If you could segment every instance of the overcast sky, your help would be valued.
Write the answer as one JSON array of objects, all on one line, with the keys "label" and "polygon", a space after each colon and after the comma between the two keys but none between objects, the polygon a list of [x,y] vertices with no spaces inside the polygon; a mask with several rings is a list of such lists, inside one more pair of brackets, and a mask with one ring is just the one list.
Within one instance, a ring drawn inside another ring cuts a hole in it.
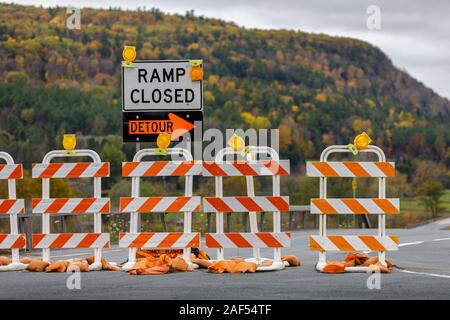
[{"label": "overcast sky", "polygon": [[[194,9],[197,15],[221,18],[249,28],[283,28],[351,37],[365,40],[377,46],[390,56],[396,66],[406,70],[414,77],[443,96],[450,98],[450,1],[430,0],[426,1],[416,0],[339,0],[335,1],[313,0],[226,0],[222,1],[204,0],[159,0],[155,1],[123,0],[96,1],[88,0],[16,0],[15,3],[51,6],[58,5],[62,6],[71,5],[79,7],[118,7],[132,9],[145,6],[147,8],[156,7],[165,12],[184,14],[187,10]],[[370,15],[366,11],[370,5],[377,5],[381,11],[381,30],[370,30],[366,23]]]}]

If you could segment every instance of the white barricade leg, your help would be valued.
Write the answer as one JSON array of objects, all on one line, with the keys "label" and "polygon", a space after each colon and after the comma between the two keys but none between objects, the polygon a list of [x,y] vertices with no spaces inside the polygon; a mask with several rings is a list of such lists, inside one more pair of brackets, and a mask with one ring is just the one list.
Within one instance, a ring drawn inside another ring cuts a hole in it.
[{"label": "white barricade leg", "polygon": [[[220,212],[216,214],[216,233],[224,233],[224,216],[222,212]],[[223,195],[223,181],[222,177],[216,177],[215,180],[216,196],[218,197],[222,197]],[[218,248],[217,251],[217,260],[223,260],[225,259],[224,254],[224,249],[222,248]]]},{"label": "white barricade leg", "polygon": [[[249,212],[249,218],[250,230],[253,234],[254,233],[258,232],[257,219],[256,212]],[[247,195],[250,196],[255,196],[254,186],[254,182],[253,177],[249,176],[246,177],[247,191]],[[258,248],[253,248],[253,256],[258,263],[261,261],[260,249]],[[252,160],[250,154],[248,154],[247,157],[248,160]]]},{"label": "white barricade leg", "polygon": [[[10,226],[11,234],[19,234],[18,227],[17,218],[17,214],[11,214],[10,217]],[[13,248],[11,254],[12,255],[11,258],[13,264],[17,264],[20,263],[19,250],[20,249]]]},{"label": "white barricade leg", "polygon": [[[129,252],[128,257],[128,261],[122,267],[123,270],[126,271],[130,270],[134,266],[136,262],[136,258],[137,248],[129,248],[128,251]],[[140,213],[135,212],[131,212],[130,215],[130,233],[137,233],[139,232],[137,227],[138,221],[138,214]]]}]

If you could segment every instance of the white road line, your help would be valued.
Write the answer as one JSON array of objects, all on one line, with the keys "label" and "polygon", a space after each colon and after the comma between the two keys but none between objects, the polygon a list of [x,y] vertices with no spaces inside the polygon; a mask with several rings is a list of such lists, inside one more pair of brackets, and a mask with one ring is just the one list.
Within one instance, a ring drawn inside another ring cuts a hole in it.
[{"label": "white road line", "polygon": [[441,238],[437,239],[431,240],[432,242],[443,241],[450,240],[450,238]]},{"label": "white road line", "polygon": [[397,269],[397,271],[405,273],[414,274],[424,275],[428,276],[444,278],[450,279],[450,275],[445,275],[430,273],[418,272],[407,270],[401,269]]},{"label": "white road line", "polygon": [[[418,272],[402,269],[397,269],[397,271],[405,273],[422,275],[434,277],[445,278],[450,279],[450,275],[444,275],[432,273]],[[418,241],[406,243],[399,244],[399,247],[421,244],[425,242],[430,242],[445,241],[450,240],[450,238],[440,238],[438,239],[429,240],[423,241]]]},{"label": "white road line", "polygon": [[421,243],[430,242],[446,241],[450,240],[450,238],[437,238],[439,239],[426,240],[420,241],[416,241],[407,243],[403,243],[399,244],[399,247],[414,245],[423,244]]},{"label": "white road line", "polygon": [[414,245],[421,244],[425,242],[426,241],[414,241],[416,242],[402,243],[398,245],[400,247]]}]

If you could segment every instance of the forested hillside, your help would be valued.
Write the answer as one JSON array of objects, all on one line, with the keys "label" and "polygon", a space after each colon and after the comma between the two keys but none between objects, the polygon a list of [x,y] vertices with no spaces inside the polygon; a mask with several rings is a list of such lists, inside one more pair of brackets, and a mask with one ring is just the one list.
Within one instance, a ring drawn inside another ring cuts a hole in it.
[{"label": "forested hillside", "polygon": [[121,144],[120,65],[123,44],[136,45],[139,59],[173,59],[200,58],[204,60],[205,77],[204,94],[206,128],[280,128],[281,154],[294,163],[294,173],[299,171],[305,159],[317,159],[324,147],[331,144],[348,144],[356,134],[364,129],[408,177],[409,182],[415,179],[414,171],[432,167],[444,184],[450,162],[449,141],[450,103],[392,64],[391,60],[378,48],[359,40],[283,30],[257,30],[241,28],[230,22],[196,16],[191,12],[181,15],[167,15],[156,9],[133,11],[81,9],[81,30],[67,30],[65,8],[42,8],[0,4],[0,150],[8,151],[27,166],[41,159],[47,151],[60,146],[61,133],[77,131],[80,145],[95,148],[118,168],[120,162],[131,157],[135,146]]}]

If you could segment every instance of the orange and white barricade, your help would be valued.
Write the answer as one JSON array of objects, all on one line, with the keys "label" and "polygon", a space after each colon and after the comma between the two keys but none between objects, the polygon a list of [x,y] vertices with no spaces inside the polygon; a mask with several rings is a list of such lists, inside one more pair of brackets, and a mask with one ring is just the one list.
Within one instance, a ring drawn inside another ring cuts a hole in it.
[{"label": "orange and white barricade", "polygon": [[[386,178],[395,176],[395,166],[393,162],[386,162],[385,154],[379,147],[371,146],[358,152],[373,153],[378,156],[379,162],[364,161],[360,162],[342,161],[338,162],[328,161],[328,157],[334,153],[350,153],[348,147],[344,145],[335,145],[327,148],[321,153],[320,162],[307,162],[306,170],[308,177],[320,177],[320,198],[311,199],[311,214],[319,214],[319,236],[310,236],[310,249],[319,252],[319,260],[315,268],[321,272],[326,264],[326,251],[377,251],[381,262],[385,265],[385,252],[398,250],[398,237],[386,235],[386,214],[398,214],[400,210],[400,204],[398,198],[386,199]],[[361,236],[355,235],[327,235],[327,217],[331,214],[371,214],[378,215],[378,235],[368,235]],[[332,199],[327,197],[327,179],[341,177],[366,178],[378,178],[378,198],[340,198]],[[367,267],[347,267],[346,272],[367,272]]]},{"label": "orange and white barricade", "polygon": [[[289,197],[280,195],[280,175],[289,175],[289,160],[279,160],[278,154],[274,149],[267,147],[258,147],[248,146],[247,160],[229,161],[222,160],[228,155],[236,155],[241,153],[230,148],[223,149],[218,152],[214,162],[203,161],[203,176],[215,177],[215,186],[216,192],[215,197],[203,197],[203,212],[214,212],[216,216],[216,233],[206,233],[206,248],[217,248],[217,260],[224,260],[224,248],[253,248],[253,257],[245,260],[259,264],[257,271],[282,270],[285,266],[281,259],[281,248],[291,247],[291,234],[287,232],[281,232],[281,211],[289,211]],[[248,212],[250,220],[250,233],[224,233],[223,213],[234,213],[237,212]],[[223,197],[223,177],[246,176],[247,196]],[[253,176],[273,176],[273,196],[255,196]],[[256,212],[273,212],[273,232],[258,232]],[[274,256],[272,265],[262,267],[261,263],[268,258],[261,258],[260,248],[274,248]],[[263,154],[270,155],[272,160],[252,160],[252,155]]]},{"label": "orange and white barricade", "polygon": [[[102,233],[102,224],[101,215],[110,212],[110,199],[101,197],[101,178],[110,177],[109,162],[102,162],[99,155],[95,151],[82,149],[73,151],[55,150],[46,154],[42,162],[33,164],[32,169],[32,177],[42,179],[42,199],[32,199],[32,213],[42,214],[42,234],[32,234],[32,247],[38,249],[42,249],[42,257],[44,261],[50,262],[50,249],[90,249],[94,249],[95,262],[90,265],[90,270],[101,270],[102,248],[110,248],[110,233]],[[94,194],[92,198],[50,198],[50,178],[93,178],[94,188]],[[94,214],[94,233],[51,233],[50,218],[51,214],[63,214],[61,213],[78,214]],[[69,157],[90,157],[93,162],[55,163],[50,163],[54,158]]]},{"label": "orange and white barricade", "polygon": [[[137,249],[183,249],[183,258],[194,268],[199,267],[190,262],[191,247],[200,247],[200,234],[191,231],[192,219],[192,212],[201,212],[201,197],[193,195],[193,177],[201,175],[202,167],[201,161],[194,161],[191,154],[187,149],[179,148],[170,148],[166,150],[168,155],[182,155],[185,160],[181,161],[141,161],[143,157],[155,155],[157,149],[142,149],[135,154],[132,162],[123,162],[122,167],[122,177],[132,177],[132,184],[131,197],[121,197],[120,202],[120,213],[130,212],[130,233],[119,233],[119,248],[129,248],[128,262],[123,266],[123,270],[128,270],[135,265]],[[174,177],[185,176],[185,196],[176,196],[140,197],[140,177],[156,177],[158,176]],[[184,212],[184,232],[142,232],[138,229],[140,213],[165,213],[168,212]]]},{"label": "orange and white barricade", "polygon": [[22,270],[26,268],[25,264],[20,263],[19,253],[19,249],[25,249],[26,245],[26,240],[24,234],[19,234],[18,227],[18,214],[24,214],[24,199],[16,199],[16,179],[20,179],[23,178],[23,169],[21,164],[15,164],[13,159],[7,152],[0,152],[0,158],[5,160],[6,164],[0,164],[0,179],[4,180],[8,180],[8,199],[0,199],[0,214],[5,214],[9,215],[10,221],[10,234],[0,234],[0,249],[11,249],[12,256],[11,263],[6,266],[0,266],[0,271],[11,271]]}]

